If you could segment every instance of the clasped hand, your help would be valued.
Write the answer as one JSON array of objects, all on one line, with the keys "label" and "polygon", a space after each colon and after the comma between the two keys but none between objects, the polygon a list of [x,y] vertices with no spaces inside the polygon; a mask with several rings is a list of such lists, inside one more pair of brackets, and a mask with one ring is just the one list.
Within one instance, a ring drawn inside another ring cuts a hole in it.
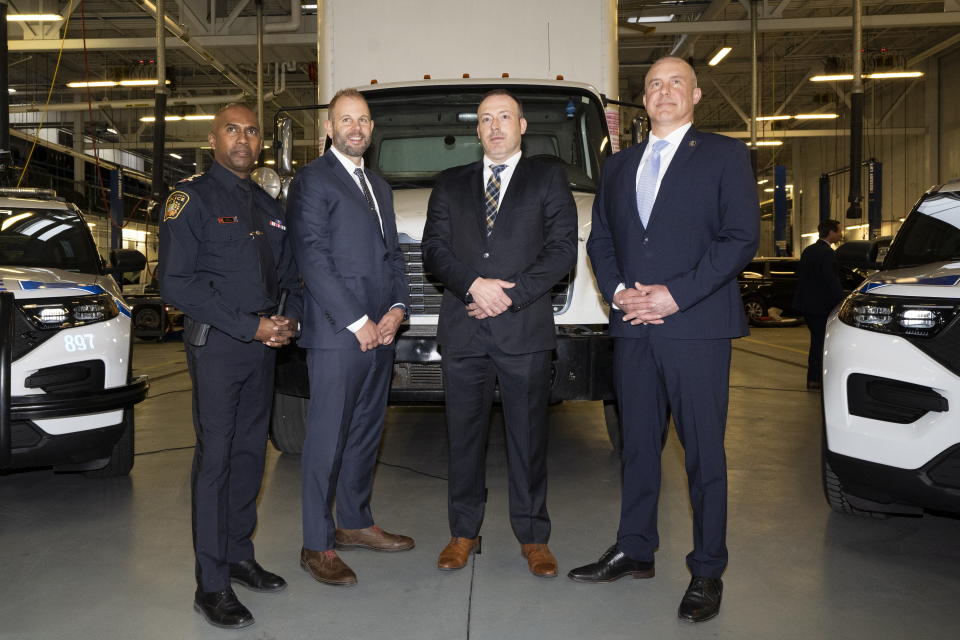
[{"label": "clasped hand", "polygon": [[362,352],[374,349],[381,345],[389,345],[393,343],[397,331],[403,319],[404,313],[401,308],[392,308],[375,324],[369,318],[355,334]]},{"label": "clasped hand", "polygon": [[511,298],[504,291],[514,287],[515,283],[497,279],[477,278],[472,284],[468,290],[474,300],[466,306],[468,314],[471,318],[480,319],[494,317],[501,314],[513,305]]},{"label": "clasped hand", "polygon": [[615,294],[613,302],[624,312],[623,321],[629,322],[633,325],[644,324],[663,324],[663,318],[677,312],[679,308],[668,289],[665,285],[646,285],[636,282],[633,288],[626,288]]},{"label": "clasped hand", "polygon": [[278,348],[287,345],[295,335],[297,327],[297,322],[290,318],[278,315],[267,317],[261,317],[259,323],[258,330],[253,338],[270,347]]}]

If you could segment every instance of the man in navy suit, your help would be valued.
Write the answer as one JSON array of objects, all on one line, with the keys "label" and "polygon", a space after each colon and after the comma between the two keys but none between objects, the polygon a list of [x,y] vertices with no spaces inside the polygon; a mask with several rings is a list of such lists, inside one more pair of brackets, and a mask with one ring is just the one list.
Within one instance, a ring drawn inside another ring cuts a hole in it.
[{"label": "man in navy suit", "polygon": [[577,213],[564,170],[560,164],[531,161],[521,156],[521,138],[527,126],[519,100],[502,89],[489,92],[478,106],[477,133],[484,151],[483,161],[449,169],[440,176],[430,198],[422,245],[425,268],[444,284],[437,339],[441,349],[450,453],[448,511],[451,539],[438,558],[439,570],[461,570],[478,547],[485,502],[485,453],[495,382],[499,382],[507,439],[510,522],[531,573],[539,577],[556,577],[558,563],[548,547],[550,521],[546,506],[546,441],[551,357],[556,344],[550,289],[575,266]]},{"label": "man in navy suit", "polygon": [[722,592],[721,575],[727,563],[726,534],[727,491],[724,446],[731,340],[747,334],[747,324],[735,277],[755,253],[758,244],[759,206],[747,147],[734,139],[698,131],[692,127],[694,106],[702,96],[693,70],[683,59],[667,57],[657,61],[646,74],[644,101],[653,129],[646,142],[617,154],[607,160],[595,204],[588,251],[601,292],[611,304],[610,332],[614,339],[614,375],[623,434],[623,486],[620,524],[616,542],[597,562],[570,571],[569,577],[580,582],[610,582],[626,575],[644,579],[654,576],[654,553],[659,545],[656,521],[660,485],[662,444],[671,412],[684,450],[693,515],[694,549],[686,558],[692,579],[677,613],[681,619],[698,623],[718,614]]},{"label": "man in navy suit", "polygon": [[[307,349],[311,394],[307,420],[307,431],[302,456],[303,546],[300,565],[318,581],[346,587],[358,582],[355,574],[333,549],[365,548],[380,551],[402,551],[414,547],[413,539],[384,531],[374,523],[370,507],[374,468],[382,431],[393,364],[395,335],[404,317],[409,298],[405,267],[397,236],[392,193],[386,181],[364,168],[363,155],[370,143],[373,126],[368,103],[357,90],[341,90],[330,100],[325,128],[333,143],[329,151],[300,171],[291,186],[288,207],[290,233],[297,262],[306,291],[299,344]],[[336,501],[337,526],[331,513]]]},{"label": "man in navy suit", "polygon": [[840,222],[835,220],[823,220],[818,225],[819,239],[802,252],[798,273],[798,282],[793,302],[794,309],[803,313],[810,335],[807,378],[807,389],[820,389],[822,384],[822,362],[827,318],[834,307],[843,299],[844,295],[839,273],[839,263],[831,245],[841,240]]}]

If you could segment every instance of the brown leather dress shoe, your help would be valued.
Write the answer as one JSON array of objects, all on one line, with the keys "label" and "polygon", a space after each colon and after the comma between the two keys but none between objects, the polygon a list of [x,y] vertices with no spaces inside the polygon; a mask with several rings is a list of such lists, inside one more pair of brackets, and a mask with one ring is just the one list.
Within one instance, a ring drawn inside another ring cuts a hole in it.
[{"label": "brown leather dress shoe", "polygon": [[452,537],[449,542],[439,555],[437,566],[442,570],[455,570],[462,569],[467,563],[470,554],[476,552],[480,538],[472,538]]},{"label": "brown leather dress shoe", "polygon": [[357,582],[356,574],[337,556],[334,550],[316,551],[302,548],[300,562],[302,568],[306,571],[317,581],[337,586],[354,586]]},{"label": "brown leather dress shoe", "polygon": [[547,544],[537,543],[533,544],[521,544],[521,553],[527,560],[529,569],[532,574],[539,577],[552,578],[558,576],[558,564],[556,559],[549,549]]},{"label": "brown leather dress shoe", "polygon": [[376,551],[396,552],[412,549],[415,545],[414,540],[407,536],[387,532],[374,525],[363,529],[336,529],[335,534],[336,547],[343,550],[358,548],[370,549]]}]

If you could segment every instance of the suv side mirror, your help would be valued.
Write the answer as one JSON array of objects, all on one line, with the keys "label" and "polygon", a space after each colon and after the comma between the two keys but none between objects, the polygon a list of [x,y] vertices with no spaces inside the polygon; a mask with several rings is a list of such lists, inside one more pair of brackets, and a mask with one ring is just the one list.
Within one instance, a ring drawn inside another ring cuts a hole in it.
[{"label": "suv side mirror", "polygon": [[115,249],[110,252],[111,262],[111,266],[107,269],[107,273],[112,274],[119,274],[124,272],[137,271],[143,270],[146,265],[146,258],[142,253],[136,250],[128,249]]}]

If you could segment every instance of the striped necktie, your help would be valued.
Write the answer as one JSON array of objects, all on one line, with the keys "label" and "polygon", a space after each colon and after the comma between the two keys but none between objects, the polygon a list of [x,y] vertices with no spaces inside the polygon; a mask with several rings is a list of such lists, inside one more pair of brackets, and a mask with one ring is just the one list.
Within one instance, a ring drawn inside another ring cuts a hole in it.
[{"label": "striped necktie", "polygon": [[487,235],[489,236],[492,232],[498,211],[499,194],[501,185],[500,176],[501,172],[506,169],[507,165],[501,164],[499,165],[489,165],[492,173],[486,185],[484,196],[484,209],[486,224]]},{"label": "striped necktie", "polygon": [[669,143],[665,140],[659,140],[653,144],[652,151],[641,172],[636,185],[636,197],[637,207],[641,222],[646,229],[657,194],[656,187],[660,169],[660,153]]}]

